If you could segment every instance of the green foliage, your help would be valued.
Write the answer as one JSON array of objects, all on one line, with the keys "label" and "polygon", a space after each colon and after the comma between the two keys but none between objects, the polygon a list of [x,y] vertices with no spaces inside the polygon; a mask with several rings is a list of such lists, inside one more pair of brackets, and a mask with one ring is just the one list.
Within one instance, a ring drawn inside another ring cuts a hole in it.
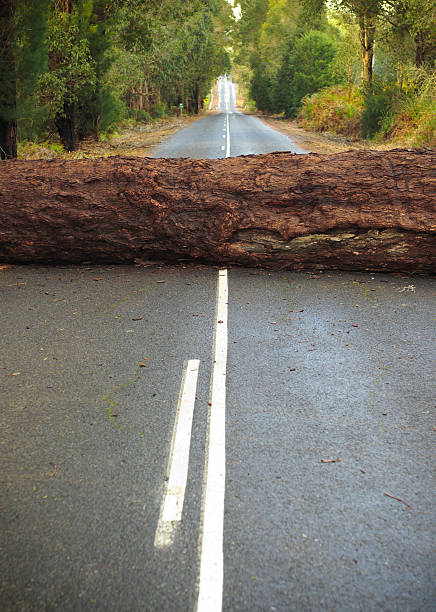
[{"label": "green foliage", "polygon": [[358,139],[361,135],[361,117],[363,109],[363,97],[360,91],[356,86],[351,89],[342,85],[336,85],[324,89],[304,99],[300,110],[298,114],[298,120],[300,125],[314,131],[326,131],[336,133],[354,139]]},{"label": "green foliage", "polygon": [[325,33],[317,31],[309,31],[292,44],[288,53],[283,60],[283,74],[287,74],[287,80],[284,86],[284,110],[286,115],[291,117],[295,116],[304,97],[332,84],[335,80],[331,67],[336,52],[334,43]]},{"label": "green foliage", "polygon": [[364,98],[364,109],[361,118],[362,137],[366,138],[372,138],[378,133],[382,126],[388,119],[392,111],[394,90],[390,87],[378,82],[373,84],[365,91]]},{"label": "green foliage", "polygon": [[249,84],[249,93],[259,110],[296,117],[302,125],[311,129],[332,131],[352,138],[362,137],[376,139],[387,138],[412,144],[434,144],[435,116],[436,6],[433,0],[328,0],[241,0],[242,19],[235,25],[238,71]]},{"label": "green foliage", "polygon": [[71,13],[59,13],[53,10],[49,20],[47,36],[47,45],[49,57],[49,70],[41,75],[40,79],[41,95],[41,101],[49,105],[52,115],[65,116],[65,107],[77,103],[83,89],[94,90],[96,80],[95,68],[86,39],[82,37],[79,25],[81,16],[79,12]]},{"label": "green foliage", "polygon": [[231,70],[230,56],[227,48],[233,20],[232,10],[226,0],[110,0],[5,0],[0,5],[0,74],[2,85],[0,92],[0,120],[15,121],[18,117],[21,137],[41,140],[56,127],[65,148],[73,149],[77,138],[104,135],[114,129],[119,121],[129,116],[148,121],[164,115],[170,107],[183,102],[188,111],[197,111],[216,77]]},{"label": "green foliage", "polygon": [[391,102],[391,111],[385,117],[376,136],[380,138],[398,141],[411,146],[436,146],[436,75],[434,70],[423,68],[417,68],[412,66],[404,76],[403,87],[393,91]]}]

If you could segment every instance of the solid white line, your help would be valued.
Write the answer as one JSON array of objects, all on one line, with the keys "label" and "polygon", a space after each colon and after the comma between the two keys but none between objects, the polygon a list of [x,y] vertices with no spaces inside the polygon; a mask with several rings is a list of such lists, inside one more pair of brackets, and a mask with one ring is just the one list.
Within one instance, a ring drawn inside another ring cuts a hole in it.
[{"label": "solid white line", "polygon": [[226,145],[227,143],[226,154],[226,158],[230,157],[230,138],[229,119],[229,114],[226,115],[227,122],[226,126],[227,130],[227,140]]},{"label": "solid white line", "polygon": [[202,517],[202,526],[200,552],[200,564],[199,593],[197,605],[197,612],[220,612],[222,607],[223,581],[223,537],[224,515],[225,477],[225,421],[227,345],[228,294],[227,271],[222,269],[219,273],[214,352],[214,360],[212,372],[208,429],[207,449]]},{"label": "solid white line", "polygon": [[189,360],[184,371],[177,409],[167,473],[168,478],[166,490],[161,509],[161,513],[156,532],[154,544],[156,548],[162,548],[172,544],[177,523],[181,520],[185,493],[188,470],[192,423],[199,366],[200,360]]}]

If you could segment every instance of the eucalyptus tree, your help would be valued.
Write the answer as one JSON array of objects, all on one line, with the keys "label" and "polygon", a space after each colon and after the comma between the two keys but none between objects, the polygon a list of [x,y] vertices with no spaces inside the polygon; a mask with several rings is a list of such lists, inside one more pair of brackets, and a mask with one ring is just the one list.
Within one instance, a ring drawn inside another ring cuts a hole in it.
[{"label": "eucalyptus tree", "polygon": [[331,4],[340,10],[349,12],[354,15],[359,27],[359,35],[361,51],[361,59],[362,71],[361,75],[363,83],[369,85],[373,77],[374,50],[377,25],[383,6],[383,0],[331,0]]}]

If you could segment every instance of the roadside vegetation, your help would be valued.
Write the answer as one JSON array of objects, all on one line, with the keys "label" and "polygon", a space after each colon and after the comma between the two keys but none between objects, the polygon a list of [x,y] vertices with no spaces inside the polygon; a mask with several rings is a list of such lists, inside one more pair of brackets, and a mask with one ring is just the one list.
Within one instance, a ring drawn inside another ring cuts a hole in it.
[{"label": "roadside vegetation", "polygon": [[[236,19],[229,0],[37,0],[4,0],[0,5],[0,158],[70,155],[111,154],[122,151],[143,152],[156,141],[143,127],[153,125],[155,133],[178,129],[191,115],[195,117],[208,102],[208,92],[218,75],[231,72],[249,109],[292,119],[306,129],[379,144],[389,142],[412,146],[435,146],[436,106],[436,12],[434,0],[235,0],[232,5],[239,6]],[[124,148],[117,145],[131,138]]]},{"label": "roadside vegetation", "polygon": [[231,65],[226,43],[233,16],[230,5],[223,0],[69,0],[6,0],[0,4],[0,151],[2,160],[42,148],[54,155],[64,151],[74,151],[79,143],[91,139],[104,142],[120,125],[130,129],[135,122],[147,124],[181,112],[194,115],[199,112],[214,80],[221,74],[230,71]]},{"label": "roadside vegetation", "polygon": [[235,27],[237,73],[245,88],[250,109],[295,119],[305,129],[335,133],[351,139],[364,139],[378,143],[387,141],[412,146],[436,146],[436,32],[435,5],[433,0],[296,0],[241,0],[242,16]]}]

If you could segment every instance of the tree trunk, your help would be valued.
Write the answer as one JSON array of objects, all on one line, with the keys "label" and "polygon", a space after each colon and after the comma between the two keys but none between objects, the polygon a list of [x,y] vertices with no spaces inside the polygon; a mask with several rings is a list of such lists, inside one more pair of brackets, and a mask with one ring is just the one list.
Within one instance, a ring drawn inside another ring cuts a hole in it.
[{"label": "tree trunk", "polygon": [[64,105],[64,115],[57,115],[55,121],[61,141],[66,151],[74,151],[76,146],[75,127],[74,108],[74,104],[65,102]]},{"label": "tree trunk", "polygon": [[436,165],[436,151],[429,149],[418,150],[356,151],[330,155],[278,153],[213,160],[131,158],[115,157],[102,159],[37,161],[10,160],[0,163],[0,262],[39,263],[129,262],[156,258],[174,260],[195,259],[222,265],[237,264],[274,269],[300,269],[304,268],[415,271],[434,271],[436,267],[436,230],[434,169]]},{"label": "tree trunk", "polygon": [[17,156],[17,122],[14,120],[7,120],[0,117],[0,159],[4,160],[18,157]]},{"label": "tree trunk", "polygon": [[425,61],[426,51],[426,39],[424,34],[422,31],[418,31],[414,37],[415,49],[415,64],[418,68],[424,65]]},{"label": "tree trunk", "polygon": [[0,115],[0,160],[9,159],[17,157],[17,137],[16,106],[16,72],[14,48],[15,10],[15,4],[14,0],[0,0],[0,7]]},{"label": "tree trunk", "polygon": [[200,93],[199,86],[198,82],[196,82],[194,88],[194,93],[193,106],[194,112],[195,114],[199,114],[200,100]]},{"label": "tree trunk", "polygon": [[375,23],[375,19],[367,16],[361,16],[359,21],[361,49],[362,73],[362,82],[369,85],[372,81],[373,71],[374,47],[375,33],[376,28]]}]

